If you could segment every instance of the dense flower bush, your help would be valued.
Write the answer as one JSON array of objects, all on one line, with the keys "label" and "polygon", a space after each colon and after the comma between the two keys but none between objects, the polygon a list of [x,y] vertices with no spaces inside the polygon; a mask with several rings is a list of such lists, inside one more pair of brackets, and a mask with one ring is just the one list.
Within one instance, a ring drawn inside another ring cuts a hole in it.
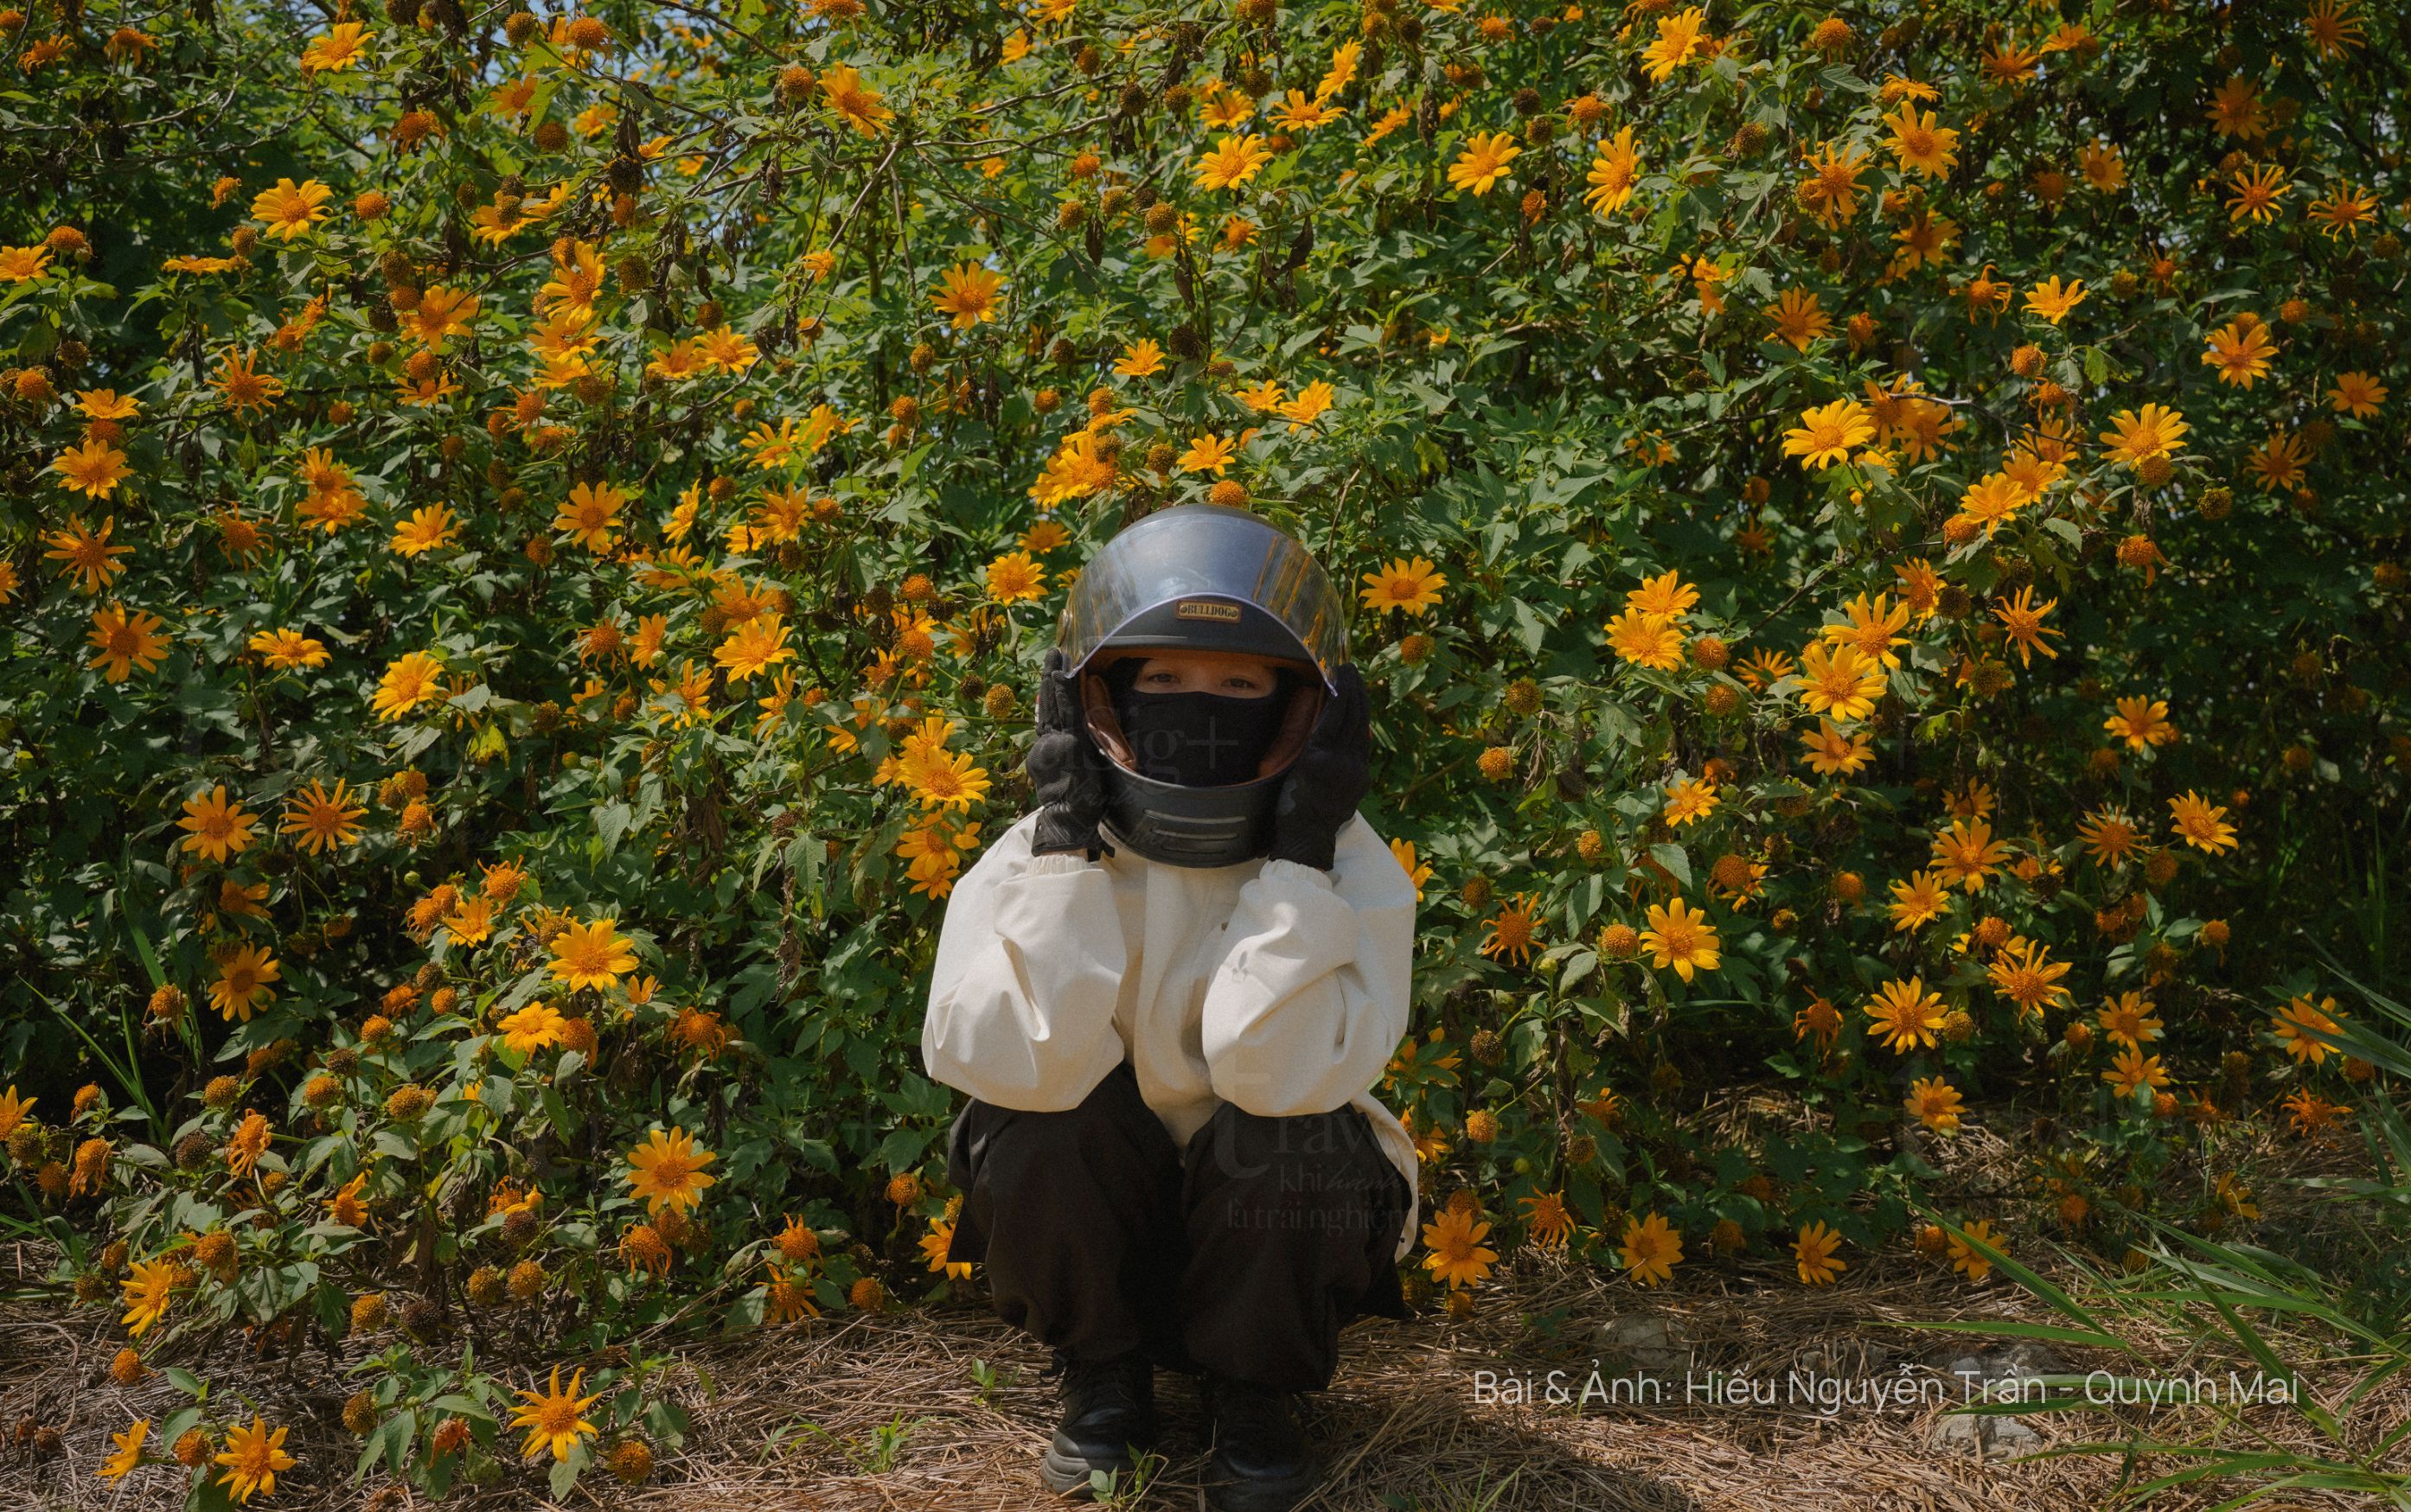
[{"label": "dense flower bush", "polygon": [[[1029,683],[1084,554],[1131,517],[1189,499],[1247,505],[1301,536],[1353,593],[1381,764],[1368,812],[1422,890],[1417,1021],[1382,1086],[1423,1146],[1431,1221],[1416,1274],[1462,1309],[1514,1245],[1559,1246],[1651,1285],[1717,1254],[1818,1285],[1889,1243],[1983,1280],[1984,1252],[1907,1218],[1965,1117],[2016,1136],[2029,1185],[1969,1233],[2051,1228],[2120,1255],[2141,1212],[2217,1228],[2255,1216],[2222,1143],[2238,1127],[2334,1138],[2368,1065],[2330,1050],[2334,967],[2384,974],[2405,833],[2403,39],[2378,5],[1550,3],[633,5],[543,13],[416,0],[314,14],[231,0],[159,11],[93,0],[22,0],[0,13],[16,77],[1,98],[0,500],[0,1110],[18,1229],[61,1247],[60,1285],[124,1316],[128,1380],[182,1337],[244,1326],[263,1350],[343,1344],[362,1460],[433,1489],[536,1468],[641,1479],[684,1426],[631,1339],[797,1322],[946,1287],[945,1089],[920,1077],[914,1046],[935,928],[953,880],[1028,805]],[[197,1501],[273,1496],[284,1434],[179,1372],[190,1410],[121,1434],[110,1474],[180,1461]]]}]

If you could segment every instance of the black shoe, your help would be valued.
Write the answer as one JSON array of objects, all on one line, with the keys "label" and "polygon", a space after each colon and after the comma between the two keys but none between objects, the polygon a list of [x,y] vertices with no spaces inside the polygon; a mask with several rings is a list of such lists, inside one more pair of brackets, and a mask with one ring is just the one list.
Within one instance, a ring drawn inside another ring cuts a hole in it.
[{"label": "black shoe", "polygon": [[1143,1350],[1104,1361],[1071,1361],[1059,1350],[1054,1358],[1060,1371],[1061,1418],[1041,1463],[1041,1478],[1057,1493],[1076,1493],[1089,1489],[1091,1471],[1118,1472],[1126,1477],[1135,1470],[1135,1454],[1151,1447],[1154,1441],[1153,1365]]},{"label": "black shoe", "polygon": [[1294,1393],[1268,1388],[1220,1375],[1208,1375],[1203,1391],[1214,1446],[1205,1475],[1204,1502],[1214,1512],[1289,1512],[1314,1485],[1320,1474],[1293,1416]]}]

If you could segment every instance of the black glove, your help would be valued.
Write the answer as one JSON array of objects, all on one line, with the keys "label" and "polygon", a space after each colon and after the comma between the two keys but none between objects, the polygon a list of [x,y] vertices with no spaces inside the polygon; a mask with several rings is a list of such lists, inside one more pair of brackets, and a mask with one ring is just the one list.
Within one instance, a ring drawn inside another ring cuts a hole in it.
[{"label": "black glove", "polygon": [[1370,749],[1368,706],[1363,680],[1354,664],[1342,664],[1335,676],[1337,693],[1325,703],[1275,803],[1270,858],[1293,861],[1327,871],[1334,865],[1337,833],[1353,817],[1369,786]]},{"label": "black glove", "polygon": [[1104,811],[1106,793],[1103,757],[1086,730],[1063,652],[1058,647],[1046,652],[1036,699],[1036,737],[1024,761],[1041,807],[1031,838],[1031,854],[1083,851],[1091,862],[1115,851],[1098,834],[1098,821]]}]

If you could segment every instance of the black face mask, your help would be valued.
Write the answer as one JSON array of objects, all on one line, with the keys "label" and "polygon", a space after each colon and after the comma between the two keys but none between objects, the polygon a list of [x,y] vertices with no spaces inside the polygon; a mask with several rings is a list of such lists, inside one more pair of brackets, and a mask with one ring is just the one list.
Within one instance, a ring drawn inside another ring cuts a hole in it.
[{"label": "black face mask", "polygon": [[1150,779],[1184,786],[1223,786],[1253,780],[1282,723],[1293,682],[1286,669],[1279,674],[1274,692],[1252,699],[1194,691],[1147,693],[1131,686],[1144,659],[1129,658],[1105,670],[1116,713],[1132,752],[1134,770]]}]

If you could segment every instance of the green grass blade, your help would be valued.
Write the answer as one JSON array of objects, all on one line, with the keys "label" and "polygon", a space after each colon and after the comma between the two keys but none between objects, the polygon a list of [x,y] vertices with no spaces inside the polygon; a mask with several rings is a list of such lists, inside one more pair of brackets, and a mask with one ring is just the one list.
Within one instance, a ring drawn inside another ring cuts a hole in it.
[{"label": "green grass blade", "polygon": [[[2060,1287],[1995,1247],[1971,1236],[1930,1209],[1919,1207],[1919,1211],[1994,1264],[2025,1289],[2088,1330],[2098,1346],[2131,1356],[2140,1355],[2136,1347],[2110,1332],[2097,1317]],[[2097,1281],[2098,1277],[2080,1263],[2079,1268]]]},{"label": "green grass blade", "polygon": [[159,1116],[131,1063],[122,1064],[59,1004],[29,984],[27,989],[84,1042],[135,1104],[144,1112],[155,1134],[160,1125]]},{"label": "green grass blade", "polygon": [[2119,1349],[2124,1347],[2117,1338],[2097,1330],[2081,1330],[2055,1325],[2009,1320],[1965,1319],[1910,1320],[1873,1319],[1877,1326],[2008,1338],[2028,1339],[2082,1346]]}]

